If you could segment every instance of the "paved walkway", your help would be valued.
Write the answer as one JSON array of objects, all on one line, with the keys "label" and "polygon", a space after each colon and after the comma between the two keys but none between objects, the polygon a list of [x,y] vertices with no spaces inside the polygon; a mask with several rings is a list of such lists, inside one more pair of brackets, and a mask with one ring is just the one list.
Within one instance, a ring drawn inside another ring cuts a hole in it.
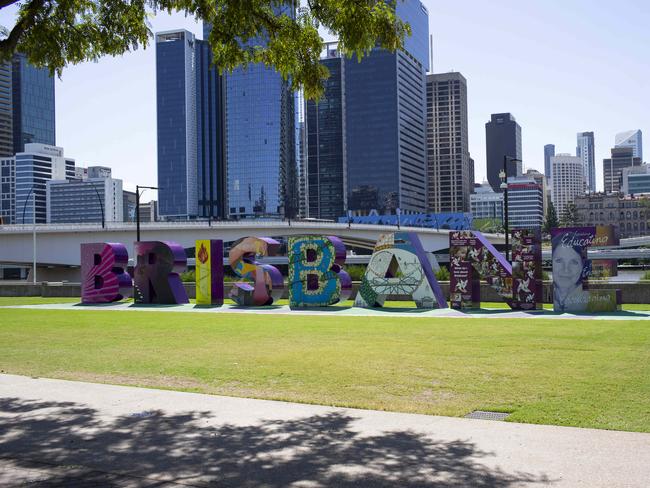
[{"label": "paved walkway", "polygon": [[5,375],[0,375],[0,486],[101,486],[166,487],[205,486],[234,487],[434,487],[648,487],[650,478],[650,434],[644,434],[393,413],[236,398]]},{"label": "paved walkway", "polygon": [[136,305],[130,302],[116,302],[118,303],[95,305],[84,305],[72,303],[29,305],[23,305],[1,306],[0,308],[18,308],[54,310],[72,310],[85,311],[100,310],[104,311],[157,312],[225,313],[236,313],[310,315],[344,316],[361,317],[373,316],[390,317],[453,318],[476,318],[485,319],[524,318],[600,320],[650,320],[650,312],[638,311],[623,311],[608,313],[586,314],[555,313],[550,310],[544,310],[528,312],[499,309],[484,309],[467,312],[460,311],[449,308],[441,309],[393,308],[366,308],[343,306],[334,306],[310,309],[291,309],[288,305],[261,307],[242,307],[225,304],[220,307],[208,307],[191,304],[173,305]]}]

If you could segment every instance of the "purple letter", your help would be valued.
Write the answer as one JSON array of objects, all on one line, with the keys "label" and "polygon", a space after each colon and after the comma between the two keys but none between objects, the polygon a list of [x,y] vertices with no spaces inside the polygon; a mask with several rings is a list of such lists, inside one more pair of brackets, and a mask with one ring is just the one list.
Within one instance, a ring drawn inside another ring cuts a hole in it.
[{"label": "purple letter", "polygon": [[110,303],[131,296],[132,292],[132,279],[125,270],[128,263],[128,253],[124,244],[114,243],[89,243],[81,245],[81,261],[82,303]]},{"label": "purple letter", "polygon": [[171,242],[148,241],[148,242],[135,242],[136,266],[134,271],[135,293],[135,302],[141,304],[174,304],[189,303],[188,298],[178,273],[185,271],[187,260],[184,248],[177,243]]}]

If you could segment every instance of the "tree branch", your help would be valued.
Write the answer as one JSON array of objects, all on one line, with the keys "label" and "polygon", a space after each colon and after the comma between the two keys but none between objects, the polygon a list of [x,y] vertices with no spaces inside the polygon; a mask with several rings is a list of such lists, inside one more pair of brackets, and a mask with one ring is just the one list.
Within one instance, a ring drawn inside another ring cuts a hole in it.
[{"label": "tree branch", "polygon": [[17,45],[23,34],[33,26],[37,16],[42,8],[44,7],[46,0],[31,0],[6,39],[0,40],[0,59],[7,60],[15,53]]}]

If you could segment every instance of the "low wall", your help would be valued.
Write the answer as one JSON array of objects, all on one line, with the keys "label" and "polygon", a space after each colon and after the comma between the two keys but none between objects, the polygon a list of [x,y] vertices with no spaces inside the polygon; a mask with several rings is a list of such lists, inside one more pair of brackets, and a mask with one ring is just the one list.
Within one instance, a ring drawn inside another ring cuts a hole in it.
[{"label": "low wall", "polygon": [[[48,283],[36,284],[21,282],[0,283],[0,296],[7,297],[39,296],[44,297],[80,297],[81,292],[79,284],[69,283]],[[650,282],[623,283],[590,282],[589,289],[620,289],[622,293],[622,300],[624,304],[650,304]],[[500,299],[495,291],[489,285],[481,284],[481,300],[487,302],[499,302]],[[549,281],[543,285],[543,303],[552,303],[552,285]],[[189,298],[195,298],[195,288],[194,283],[184,283]],[[442,282],[441,287],[445,296],[449,298],[449,282]],[[225,295],[228,296],[232,283],[228,282],[225,285]],[[353,282],[353,296],[354,298],[360,282]],[[398,297],[394,300],[410,300],[408,296]],[[288,298],[288,290],[286,287],[282,298]]]}]

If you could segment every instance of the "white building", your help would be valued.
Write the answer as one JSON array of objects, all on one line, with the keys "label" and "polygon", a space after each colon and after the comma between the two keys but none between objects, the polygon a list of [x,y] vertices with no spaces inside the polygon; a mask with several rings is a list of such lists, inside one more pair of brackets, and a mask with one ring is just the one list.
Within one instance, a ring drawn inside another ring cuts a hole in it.
[{"label": "white building", "polygon": [[617,134],[615,138],[615,147],[629,147],[633,148],[633,157],[637,157],[643,160],[642,141],[642,130],[630,130]]},{"label": "white building", "polygon": [[644,164],[645,165],[626,168],[622,169],[621,180],[621,192],[625,195],[631,195],[650,194],[650,165]]},{"label": "white building", "polygon": [[27,143],[25,147],[25,152],[15,154],[15,197],[16,201],[15,210],[16,214],[15,223],[19,224],[26,223],[34,223],[34,210],[36,223],[47,223],[47,182],[51,180],[58,180],[75,179],[75,160],[64,157],[64,148],[37,143]]},{"label": "white building", "polygon": [[47,223],[102,223],[102,212],[104,222],[121,222],[123,218],[123,180],[103,177],[90,177],[85,180],[53,180],[47,182]]},{"label": "white building", "polygon": [[470,194],[470,199],[471,211],[474,219],[494,219],[503,222],[503,194],[495,192],[487,181],[484,181],[479,188],[475,186],[474,193]]},{"label": "white building", "polygon": [[584,195],[586,186],[585,181],[583,163],[582,158],[568,154],[559,154],[551,158],[552,170],[552,198],[558,217],[562,216],[568,203],[573,203],[576,197]]}]

